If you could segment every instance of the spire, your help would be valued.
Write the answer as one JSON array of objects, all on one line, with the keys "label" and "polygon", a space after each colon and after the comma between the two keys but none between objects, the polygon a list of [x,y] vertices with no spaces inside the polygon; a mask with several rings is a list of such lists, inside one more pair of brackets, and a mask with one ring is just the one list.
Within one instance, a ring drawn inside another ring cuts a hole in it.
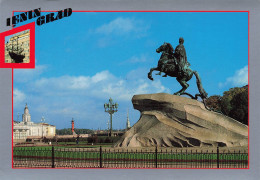
[{"label": "spire", "polygon": [[24,109],[23,120],[23,122],[30,122],[31,120],[31,116],[30,116],[28,107],[27,102]]},{"label": "spire", "polygon": [[27,102],[24,109],[24,114],[29,114],[29,112]]}]

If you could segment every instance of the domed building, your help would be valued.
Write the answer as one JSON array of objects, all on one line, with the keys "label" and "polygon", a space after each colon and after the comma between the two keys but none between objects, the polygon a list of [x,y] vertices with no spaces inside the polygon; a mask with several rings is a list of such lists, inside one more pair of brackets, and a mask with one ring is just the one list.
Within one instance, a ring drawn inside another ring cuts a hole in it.
[{"label": "domed building", "polygon": [[14,120],[13,127],[13,139],[16,140],[23,140],[25,141],[28,137],[32,138],[39,138],[48,137],[50,138],[55,136],[56,132],[56,126],[45,123],[42,120],[42,123],[35,123],[31,121],[31,117],[27,104],[26,104],[24,109],[24,113],[22,117],[23,120],[20,122],[15,122]]}]

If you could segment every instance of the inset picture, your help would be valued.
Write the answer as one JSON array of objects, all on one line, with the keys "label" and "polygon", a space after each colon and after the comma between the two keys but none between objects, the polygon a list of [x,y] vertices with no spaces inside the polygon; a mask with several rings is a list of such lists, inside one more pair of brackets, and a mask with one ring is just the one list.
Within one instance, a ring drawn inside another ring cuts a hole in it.
[{"label": "inset picture", "polygon": [[22,68],[20,69],[27,68],[25,69],[35,68],[35,23],[33,22],[28,24],[14,28],[10,30],[0,33],[0,68]]},{"label": "inset picture", "polygon": [[29,63],[30,61],[30,30],[28,29],[12,35],[8,36],[5,37],[5,63]]}]

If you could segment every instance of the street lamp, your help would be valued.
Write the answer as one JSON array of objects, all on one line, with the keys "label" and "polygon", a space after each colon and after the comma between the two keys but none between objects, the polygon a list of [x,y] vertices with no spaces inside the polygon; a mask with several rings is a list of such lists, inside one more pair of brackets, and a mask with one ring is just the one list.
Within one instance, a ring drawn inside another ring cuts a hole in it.
[{"label": "street lamp", "polygon": [[107,122],[107,133],[109,137],[109,119]]},{"label": "street lamp", "polygon": [[110,136],[114,136],[112,134],[112,117],[113,113],[118,111],[117,108],[118,108],[118,104],[117,103],[113,103],[113,101],[111,97],[110,96],[109,103],[106,103],[104,104],[105,112],[108,112],[110,115]]}]

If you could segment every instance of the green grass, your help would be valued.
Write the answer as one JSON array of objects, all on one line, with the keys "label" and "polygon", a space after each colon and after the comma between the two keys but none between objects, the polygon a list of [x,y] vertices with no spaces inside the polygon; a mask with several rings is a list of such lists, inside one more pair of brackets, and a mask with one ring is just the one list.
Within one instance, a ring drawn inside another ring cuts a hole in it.
[{"label": "green grass", "polygon": [[[74,151],[69,151],[68,147],[64,146],[55,147],[55,157],[57,158],[61,157],[65,158],[86,159],[90,158],[94,159],[98,159],[100,155],[99,151],[94,152],[92,148],[89,148],[88,152],[85,150],[74,148],[77,147],[81,147],[81,145],[73,147]],[[194,160],[217,160],[217,153],[201,154],[200,153],[196,154],[182,153],[184,154],[176,153],[162,153],[158,152],[157,157],[158,160],[185,160],[189,161]],[[137,152],[114,152],[102,151],[102,158],[104,159],[123,160],[121,159],[136,160],[155,160],[155,153],[141,152],[143,153]],[[52,146],[47,146],[45,147],[15,147],[13,154],[16,156],[27,156],[48,157],[52,156]],[[219,154],[219,160],[248,160],[247,154]],[[98,145],[94,146],[89,147],[99,147]],[[87,145],[82,147],[88,147]]]}]

